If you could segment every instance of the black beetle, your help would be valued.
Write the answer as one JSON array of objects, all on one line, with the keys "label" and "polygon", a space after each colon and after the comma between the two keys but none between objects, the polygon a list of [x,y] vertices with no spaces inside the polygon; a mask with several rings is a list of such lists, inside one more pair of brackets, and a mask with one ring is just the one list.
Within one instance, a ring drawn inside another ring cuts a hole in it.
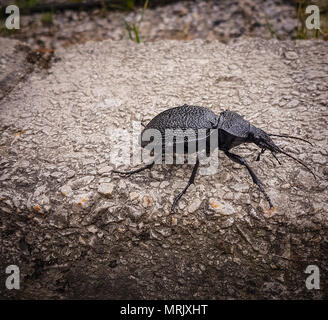
[{"label": "black beetle", "polygon": [[[191,106],[185,105],[169,109],[162,112],[153,118],[145,127],[140,136],[139,142],[143,148],[147,148],[150,142],[143,139],[145,132],[150,129],[154,129],[160,131],[162,142],[162,150],[165,154],[166,132],[170,129],[174,130],[179,129],[183,131],[190,129],[196,131],[202,129],[206,129],[206,135],[203,137],[207,140],[205,145],[207,154],[213,150],[209,148],[210,132],[217,130],[217,147],[221,150],[232,160],[237,163],[246,167],[254,182],[259,188],[272,209],[273,206],[271,200],[265,191],[260,180],[257,177],[244,158],[229,151],[232,148],[244,143],[254,143],[262,149],[257,157],[256,161],[260,161],[260,156],[265,150],[269,150],[278,162],[280,163],[275,154],[280,153],[284,154],[301,164],[316,177],[309,167],[300,160],[287,153],[281,149],[272,141],[271,136],[296,139],[311,143],[301,138],[287,135],[268,134],[262,130],[252,125],[240,115],[232,111],[227,110],[217,115],[207,108],[198,106]],[[199,165],[199,158],[198,155],[188,183],[181,193],[175,199],[170,210],[173,211],[178,201],[187,190],[190,185],[194,183],[195,176]],[[151,169],[155,162],[155,159],[145,166],[135,170],[125,172],[113,170],[113,172],[125,175],[129,175],[140,172],[146,169]],[[184,136],[183,141],[184,147],[184,152],[188,152],[188,146]],[[196,152],[200,151],[197,143]],[[176,147],[176,141],[172,144]],[[196,141],[199,138],[197,134]]]}]

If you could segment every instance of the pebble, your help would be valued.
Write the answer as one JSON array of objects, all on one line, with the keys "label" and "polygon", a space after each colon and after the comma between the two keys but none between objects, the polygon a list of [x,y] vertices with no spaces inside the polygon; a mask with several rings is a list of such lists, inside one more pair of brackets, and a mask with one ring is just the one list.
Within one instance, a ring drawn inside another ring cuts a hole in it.
[{"label": "pebble", "polygon": [[190,205],[188,207],[188,212],[191,213],[192,213],[198,210],[201,205],[201,203],[202,203],[200,199],[194,199]]},{"label": "pebble", "polygon": [[101,184],[100,184],[98,188],[98,192],[103,195],[108,197],[111,196],[112,196],[114,189],[114,184],[112,183],[103,183]]},{"label": "pebble", "polygon": [[298,58],[298,56],[296,52],[291,51],[287,51],[285,54],[285,57],[290,60],[294,60]]},{"label": "pebble", "polygon": [[142,204],[144,208],[148,208],[148,207],[152,206],[153,202],[153,200],[150,196],[146,195],[143,198],[143,202]]},{"label": "pebble", "polygon": [[290,188],[291,187],[289,183],[287,183],[282,185],[281,184],[281,189],[286,190]]},{"label": "pebble", "polygon": [[61,172],[54,172],[50,174],[50,176],[55,178],[59,178],[62,174]]},{"label": "pebble", "polygon": [[98,232],[98,228],[96,226],[92,225],[91,225],[87,227],[87,230],[92,233],[94,234]]},{"label": "pebble", "polygon": [[163,181],[162,183],[161,181],[160,188],[166,188],[171,184],[167,181]]},{"label": "pebble", "polygon": [[75,176],[75,171],[71,170],[70,169],[67,173],[67,178],[69,179]]},{"label": "pebble", "polygon": [[228,200],[233,200],[234,198],[234,194],[232,192],[228,192],[224,195],[223,199]]},{"label": "pebble", "polygon": [[236,211],[232,206],[231,204],[227,202],[219,201],[217,199],[211,198],[209,200],[209,209],[223,215],[231,215],[235,213]]},{"label": "pebble", "polygon": [[109,166],[105,166],[101,168],[98,170],[99,175],[100,174],[103,174],[108,173],[112,170],[111,169]]},{"label": "pebble", "polygon": [[129,196],[131,201],[132,201],[136,200],[139,196],[140,195],[136,192],[134,191],[130,193]]},{"label": "pebble", "polygon": [[299,101],[295,99],[287,103],[286,107],[289,108],[294,108],[298,106],[299,105]]},{"label": "pebble", "polygon": [[92,197],[91,191],[90,193],[81,194],[76,196],[73,200],[74,209],[79,208],[89,208],[93,203],[93,201],[91,201]]},{"label": "pebble", "polygon": [[70,182],[70,185],[73,190],[82,188],[83,187],[90,185],[90,184],[94,179],[94,177],[92,176],[87,176],[80,178]]},{"label": "pebble", "polygon": [[232,183],[231,187],[234,191],[243,193],[248,192],[249,188],[249,185],[246,183],[235,183],[237,184]]}]

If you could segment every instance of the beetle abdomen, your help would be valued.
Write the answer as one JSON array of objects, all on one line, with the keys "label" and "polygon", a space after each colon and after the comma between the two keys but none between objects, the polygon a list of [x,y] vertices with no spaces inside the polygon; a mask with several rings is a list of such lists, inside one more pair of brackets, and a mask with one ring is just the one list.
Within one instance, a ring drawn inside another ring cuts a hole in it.
[{"label": "beetle abdomen", "polygon": [[150,121],[147,125],[145,129],[151,128],[156,129],[161,131],[167,129],[183,129],[181,130],[192,129],[196,130],[199,129],[206,129],[213,128],[217,127],[218,123],[218,119],[217,115],[207,108],[198,106],[190,106],[185,104],[185,105],[173,108],[166,110],[159,114]]},{"label": "beetle abdomen", "polygon": [[[195,134],[194,138],[189,138],[189,140],[198,140],[198,130],[203,129],[207,129],[206,138],[209,134],[209,130],[212,129],[217,128],[218,124],[218,116],[208,108],[197,106],[190,106],[185,104],[185,105],[169,109],[162,112],[153,118],[146,126],[141,135],[142,137],[145,131],[151,129],[158,130],[161,134],[163,146],[169,141],[173,141],[172,134],[178,141],[180,137],[185,143],[188,140],[184,134],[190,129]],[[149,143],[146,141],[142,141],[141,146],[144,147]],[[174,129],[175,133],[172,132]]]}]

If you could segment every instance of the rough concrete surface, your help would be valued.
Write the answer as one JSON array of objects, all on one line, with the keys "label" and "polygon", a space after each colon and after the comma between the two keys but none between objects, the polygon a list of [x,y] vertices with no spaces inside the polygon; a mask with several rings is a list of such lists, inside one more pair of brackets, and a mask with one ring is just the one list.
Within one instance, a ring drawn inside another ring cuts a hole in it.
[{"label": "rough concrete surface", "polygon": [[[274,40],[244,40],[228,45],[197,40],[188,42],[171,41],[139,44],[107,41],[58,50],[56,62],[49,70],[35,71],[0,102],[1,122],[0,159],[0,231],[0,270],[11,264],[19,265],[21,273],[21,289],[8,291],[4,286],[5,273],[1,274],[0,296],[6,298],[24,298],[189,299],[278,299],[328,299],[328,276],[327,153],[328,43],[319,41],[281,42]],[[174,198],[186,184],[191,173],[192,165],[155,165],[153,169],[125,178],[110,173],[112,168],[129,169],[132,165],[119,165],[111,159],[111,151],[122,144],[114,134],[118,128],[131,130],[132,121],[148,121],[162,110],[185,103],[209,107],[217,114],[226,109],[238,112],[255,125],[271,133],[296,135],[312,141],[313,146],[294,140],[274,139],[277,144],[308,164],[320,176],[317,180],[300,165],[285,156],[280,156],[281,166],[266,152],[259,162],[254,161],[259,150],[255,145],[237,147],[234,152],[244,156],[261,179],[275,206],[272,211],[244,168],[219,153],[220,167],[216,175],[197,175],[195,185],[190,187],[172,216],[169,211]],[[317,265],[320,270],[320,290],[308,290],[305,285],[307,265]]]}]

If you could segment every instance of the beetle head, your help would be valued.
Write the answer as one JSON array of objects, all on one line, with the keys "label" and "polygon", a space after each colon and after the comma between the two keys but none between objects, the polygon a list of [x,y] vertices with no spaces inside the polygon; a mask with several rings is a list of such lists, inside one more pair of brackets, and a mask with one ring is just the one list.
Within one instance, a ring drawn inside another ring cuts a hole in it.
[{"label": "beetle head", "polygon": [[274,153],[280,152],[280,151],[279,147],[275,144],[267,133],[262,130],[251,125],[248,138],[249,142],[253,142],[254,143],[262,149],[267,149]]},{"label": "beetle head", "polygon": [[301,164],[316,178],[316,176],[310,168],[304,163],[290,154],[286,152],[277,146],[269,136],[273,136],[289,138],[301,140],[307,142],[311,144],[311,143],[301,138],[290,136],[284,135],[268,134],[262,130],[252,125],[250,127],[248,139],[249,142],[252,142],[259,146],[262,150],[257,159],[258,160],[260,159],[260,155],[266,150],[269,150],[279,163],[280,165],[280,161],[277,158],[275,154],[277,153],[281,153],[286,155]]}]

